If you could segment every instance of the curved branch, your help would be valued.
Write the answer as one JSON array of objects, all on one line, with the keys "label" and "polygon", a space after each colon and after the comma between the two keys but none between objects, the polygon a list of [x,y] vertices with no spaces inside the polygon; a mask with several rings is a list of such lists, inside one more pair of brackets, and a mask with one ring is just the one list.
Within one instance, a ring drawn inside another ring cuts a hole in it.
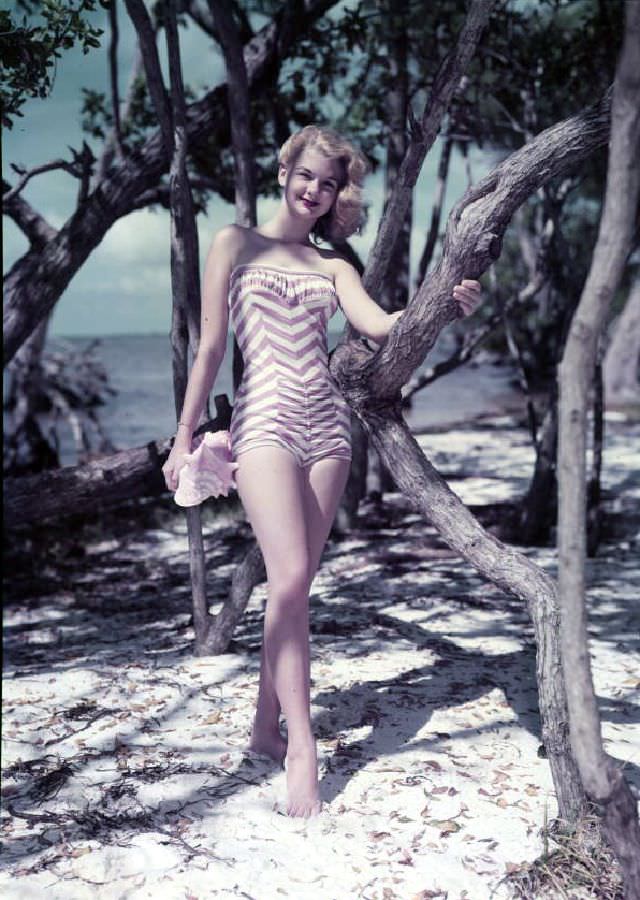
[{"label": "curved branch", "polygon": [[34,247],[40,247],[55,238],[57,231],[23,198],[13,192],[9,184],[3,180],[2,184],[5,197],[11,197],[3,201],[3,213],[11,218],[24,234]]},{"label": "curved branch", "polygon": [[113,128],[115,144],[120,157],[124,156],[123,152],[120,111],[120,103],[118,81],[118,67],[117,54],[119,34],[117,11],[117,0],[111,0],[108,11],[111,30],[111,38],[109,46],[109,64],[111,95],[113,118]]},{"label": "curved branch", "polygon": [[372,292],[381,284],[387,268],[400,223],[404,221],[414,187],[426,155],[436,139],[444,115],[462,76],[475,50],[483,30],[489,19],[496,0],[472,0],[466,19],[453,52],[446,57],[435,78],[431,94],[419,124],[412,116],[412,136],[407,152],[401,165],[372,249],[370,253],[363,280],[366,289]]},{"label": "curved branch", "polygon": [[3,205],[14,199],[23,189],[32,177],[51,171],[62,169],[75,177],[79,177],[73,165],[73,164],[63,159],[59,159],[39,165],[27,171],[24,167],[15,164],[11,164],[14,171],[21,176],[15,186],[2,195]]},{"label": "curved branch", "polygon": [[380,402],[394,399],[433,346],[441,329],[458,317],[452,295],[453,286],[465,278],[478,278],[500,255],[502,240],[508,224],[516,209],[534,192],[552,178],[571,169],[608,141],[611,95],[610,90],[596,105],[544,131],[506,159],[483,179],[464,194],[449,216],[442,257],[425,279],[403,315],[392,329],[386,342],[373,358],[368,357],[361,367],[348,363],[349,351],[341,346],[334,355],[336,375],[355,408],[366,406],[374,396]]},{"label": "curved branch", "polygon": [[[29,250],[14,265],[5,278],[4,332],[3,345],[5,365],[43,317],[51,311],[75,274],[115,221],[132,210],[139,195],[155,186],[168,169],[168,158],[164,148],[162,134],[156,131],[145,142],[143,146],[112,169],[58,232],[55,239],[36,252]],[[245,46],[244,53],[249,82],[253,91],[267,91],[272,83],[271,79],[295,38],[334,5],[337,0],[289,0],[289,4]],[[188,140],[192,146],[202,139],[228,144],[228,118],[226,106],[226,86],[223,82],[187,108]],[[282,22],[287,22],[288,41],[281,39]]]},{"label": "curved branch", "polygon": [[164,146],[167,158],[171,157],[173,145],[173,131],[171,110],[164,83],[159,58],[154,27],[143,0],[125,0],[127,10],[137,33],[140,45],[147,84],[159,122]]}]

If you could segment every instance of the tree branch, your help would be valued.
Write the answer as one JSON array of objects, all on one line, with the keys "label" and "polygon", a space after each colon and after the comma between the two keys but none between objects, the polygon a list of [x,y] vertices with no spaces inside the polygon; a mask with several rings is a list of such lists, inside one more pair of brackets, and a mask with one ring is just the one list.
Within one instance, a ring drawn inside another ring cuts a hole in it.
[{"label": "tree branch", "polygon": [[[154,187],[169,167],[162,134],[154,132],[136,152],[129,155],[97,184],[82,206],[74,212],[52,241],[36,252],[29,250],[14,265],[5,278],[4,330],[3,343],[5,365],[42,318],[49,313],[75,274],[115,221],[132,210],[139,195]],[[293,40],[335,4],[335,0],[289,0],[288,5],[245,46],[244,54],[249,82],[254,91],[268,91],[284,53],[289,51]],[[224,82],[187,108],[187,127],[190,145],[202,139],[217,141],[221,145],[228,141],[228,120]],[[289,42],[279,39],[282,21],[294,22],[288,26]]]},{"label": "tree branch", "polygon": [[120,157],[124,155],[122,143],[120,112],[120,105],[118,81],[118,69],[117,54],[119,33],[117,15],[117,4],[118,0],[112,0],[109,4],[109,18],[111,29],[111,38],[109,46],[109,65],[111,92],[112,107],[114,127],[114,139],[117,150]]},{"label": "tree branch", "polygon": [[607,93],[596,105],[546,130],[512,154],[476,185],[466,191],[449,216],[442,257],[426,278],[399,321],[394,325],[384,345],[373,355],[362,356],[362,346],[358,347],[360,365],[352,365],[348,359],[350,352],[343,346],[337,348],[333,358],[336,374],[343,390],[356,410],[373,402],[377,405],[394,402],[401,389],[432,348],[442,328],[456,319],[458,314],[452,295],[452,288],[464,278],[477,278],[499,257],[504,233],[513,214],[526,198],[552,178],[571,169],[608,141],[611,94]]},{"label": "tree branch", "polygon": [[23,232],[31,244],[35,247],[40,247],[55,238],[57,231],[23,198],[15,194],[8,183],[3,180],[2,184],[4,193],[3,206],[3,213],[11,218]]},{"label": "tree branch", "polygon": [[413,118],[412,136],[407,152],[401,166],[369,257],[363,280],[365,288],[372,293],[382,284],[388,265],[396,235],[409,207],[412,193],[425,157],[436,139],[442,120],[460,80],[474,52],[495,4],[495,0],[472,0],[466,19],[453,52],[447,55],[436,75],[429,100],[425,107],[420,124]]},{"label": "tree branch", "polygon": [[125,0],[127,10],[136,30],[140,44],[147,85],[158,117],[165,151],[167,158],[171,158],[173,142],[171,110],[164,85],[156,42],[155,31],[150,17],[143,0]]},{"label": "tree branch", "polygon": [[209,0],[209,7],[216,26],[225,61],[227,76],[227,93],[229,105],[235,176],[235,189],[236,223],[247,227],[256,226],[256,183],[251,132],[249,87],[240,34],[235,24],[230,0]]}]

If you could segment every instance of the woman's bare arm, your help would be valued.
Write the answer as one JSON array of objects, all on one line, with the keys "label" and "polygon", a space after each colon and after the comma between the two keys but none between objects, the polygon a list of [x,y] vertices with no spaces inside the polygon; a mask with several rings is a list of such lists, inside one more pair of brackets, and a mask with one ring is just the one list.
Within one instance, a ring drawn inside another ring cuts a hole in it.
[{"label": "woman's bare arm", "polygon": [[201,329],[199,346],[189,376],[182,409],[173,448],[163,468],[168,489],[177,489],[179,471],[184,463],[183,454],[190,452],[192,436],[225,355],[228,329],[228,300],[229,278],[242,241],[241,230],[232,225],[223,228],[215,235],[208,253],[203,274],[201,298]]},{"label": "woman's bare arm", "polygon": [[[385,341],[391,329],[404,310],[388,313],[379,306],[364,289],[358,272],[345,260],[336,260],[334,272],[335,285],[343,312],[350,323],[360,334],[376,343],[381,343]],[[481,287],[478,281],[467,279],[453,288],[453,297],[463,315],[469,315],[474,312],[481,298]]]}]

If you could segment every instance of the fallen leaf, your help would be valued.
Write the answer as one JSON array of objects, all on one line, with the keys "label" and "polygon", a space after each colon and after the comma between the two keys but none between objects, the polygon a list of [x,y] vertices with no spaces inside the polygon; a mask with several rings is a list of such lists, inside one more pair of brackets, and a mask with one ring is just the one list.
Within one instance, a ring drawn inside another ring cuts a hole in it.
[{"label": "fallen leaf", "polygon": [[426,821],[426,824],[439,829],[441,836],[451,833],[455,833],[461,830],[461,825],[452,819],[441,820],[437,819],[431,819]]},{"label": "fallen leaf", "polygon": [[221,711],[216,711],[208,716],[207,718],[203,720],[202,724],[214,724],[219,721],[221,717]]}]

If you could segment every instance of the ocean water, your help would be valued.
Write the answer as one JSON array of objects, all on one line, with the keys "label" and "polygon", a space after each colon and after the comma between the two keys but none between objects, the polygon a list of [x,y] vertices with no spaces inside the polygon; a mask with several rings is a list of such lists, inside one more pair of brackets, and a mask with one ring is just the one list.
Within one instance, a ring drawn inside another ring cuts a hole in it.
[{"label": "ocean water", "polygon": [[[98,412],[105,431],[117,449],[136,447],[173,434],[176,422],[173,397],[170,341],[168,335],[124,335],[89,338],[52,338],[49,345],[57,348],[69,346],[80,350],[97,339],[96,354],[106,369],[110,384],[116,393]],[[440,428],[501,409],[505,399],[512,400],[518,395],[512,384],[514,370],[508,365],[496,365],[486,360],[476,365],[467,365],[445,376],[415,395],[412,409],[406,413],[411,429]],[[213,411],[213,395],[226,393],[232,403],[232,339],[230,335],[226,353],[211,394]],[[64,428],[60,433],[62,465],[75,464],[75,452],[71,431]],[[447,356],[453,347],[453,336],[445,332],[427,359],[429,365]],[[341,334],[329,331],[329,350],[334,347]]]}]

